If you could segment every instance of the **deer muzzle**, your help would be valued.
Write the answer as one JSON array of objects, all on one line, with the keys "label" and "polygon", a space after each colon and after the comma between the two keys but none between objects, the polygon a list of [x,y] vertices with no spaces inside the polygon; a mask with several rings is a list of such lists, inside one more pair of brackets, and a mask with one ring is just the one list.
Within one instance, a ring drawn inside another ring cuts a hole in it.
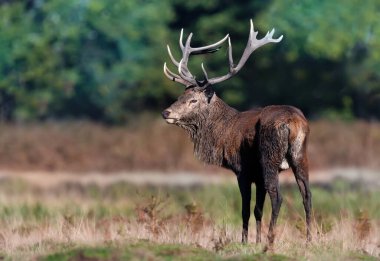
[{"label": "deer muzzle", "polygon": [[169,110],[165,110],[162,112],[162,116],[166,121],[167,123],[172,124],[176,122],[176,119],[171,117],[170,118],[171,111]]}]

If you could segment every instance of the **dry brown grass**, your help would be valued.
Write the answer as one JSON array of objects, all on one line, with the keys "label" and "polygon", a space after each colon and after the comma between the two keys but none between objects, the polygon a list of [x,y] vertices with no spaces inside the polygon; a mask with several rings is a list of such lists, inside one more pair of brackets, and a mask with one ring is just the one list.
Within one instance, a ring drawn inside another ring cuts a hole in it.
[{"label": "dry brown grass", "polygon": [[[216,252],[223,256],[228,257],[236,255],[261,253],[264,248],[269,221],[269,201],[265,208],[263,230],[263,244],[255,245],[255,220],[252,216],[249,237],[249,243],[246,247],[240,244],[241,235],[240,220],[240,198],[236,185],[228,183],[211,186],[185,187],[169,187],[155,188],[150,185],[142,187],[118,182],[102,186],[66,182],[43,188],[10,178],[0,183],[0,255],[23,259],[71,249],[81,246],[121,246],[142,241],[160,244],[190,245]],[[380,227],[377,197],[379,193],[375,191],[362,191],[358,187],[356,193],[347,188],[335,189],[331,191],[322,188],[314,188],[313,242],[306,245],[304,218],[297,188],[283,188],[284,204],[278,224],[275,252],[293,258],[311,260],[346,260],[351,256],[362,255],[380,258]]]},{"label": "dry brown grass", "polygon": [[67,122],[21,125],[0,125],[0,166],[4,169],[35,170],[98,171],[149,169],[156,169],[165,170],[182,168],[187,169],[200,169],[202,165],[193,159],[190,143],[182,132],[175,128],[169,130],[168,126],[160,121],[155,121],[148,124],[143,128],[134,126],[126,127],[109,127],[98,124],[86,122]]},{"label": "dry brown grass", "polygon": [[380,169],[380,162],[378,159],[378,155],[380,155],[380,124],[376,122],[366,122],[362,121],[350,122],[340,122],[319,121],[311,123],[311,131],[309,151],[311,167],[314,168],[327,168],[341,166],[350,166]]},{"label": "dry brown grass", "polygon": [[[147,170],[166,170],[215,171],[219,169],[204,165],[194,158],[191,144],[185,132],[179,128],[168,125],[161,120],[145,117],[137,120],[133,125],[112,127],[86,122],[66,122],[20,125],[0,125],[0,168],[5,169],[28,170],[93,171]],[[317,121],[311,123],[311,134],[309,150],[311,168],[316,169],[346,166],[373,168],[380,168],[380,162],[377,157],[380,153],[380,124],[357,121],[348,123],[340,122]]]},{"label": "dry brown grass", "polygon": [[[239,228],[230,224],[218,225],[210,221],[199,220],[197,226],[188,226],[188,218],[184,215],[156,220],[159,225],[152,228],[152,220],[140,220],[124,218],[120,216],[116,216],[100,220],[85,216],[73,218],[63,216],[55,220],[47,220],[38,224],[27,225],[21,220],[13,220],[0,230],[0,248],[3,253],[10,256],[27,256],[40,255],[62,250],[63,246],[69,247],[82,246],[94,246],[108,244],[120,244],[127,242],[133,243],[142,240],[157,243],[182,244],[195,246],[219,252],[225,255],[240,254],[245,251],[253,253],[262,251],[264,244],[254,245],[255,232],[253,228],[249,236],[249,248],[243,248],[239,245],[241,232]],[[358,234],[357,220],[342,217],[334,219],[331,230],[324,232],[315,221],[314,226],[313,240],[310,245],[306,245],[304,235],[289,221],[278,225],[277,232],[277,237],[275,245],[275,252],[293,257],[303,257],[309,260],[323,260],[340,259],[353,253],[363,253],[380,258],[380,226],[379,222],[370,221],[371,230],[365,229],[364,236],[362,231]],[[267,226],[264,226],[264,231],[267,231]]]}]

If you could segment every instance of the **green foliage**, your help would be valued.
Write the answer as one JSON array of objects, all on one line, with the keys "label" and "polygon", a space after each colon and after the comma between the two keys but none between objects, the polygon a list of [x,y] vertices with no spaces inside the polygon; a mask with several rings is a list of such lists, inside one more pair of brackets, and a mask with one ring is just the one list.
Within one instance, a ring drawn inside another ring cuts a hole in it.
[{"label": "green foliage", "polygon": [[[253,18],[255,29],[259,31],[259,37],[272,28],[276,28],[276,35],[285,35],[284,40],[279,44],[265,47],[253,54],[242,71],[232,80],[221,84],[217,90],[228,103],[241,109],[272,104],[290,104],[300,107],[308,116],[350,120],[355,116],[366,117],[380,117],[379,98],[380,89],[379,80],[379,42],[379,1],[318,1],[314,0],[296,1],[242,1],[238,4],[221,1],[214,1],[210,4],[203,4],[196,1],[189,4],[178,3],[174,5],[176,13],[180,13],[175,24],[197,33],[193,37],[195,44],[205,44],[221,38],[227,31],[231,35],[235,62],[240,58],[248,36],[249,18]],[[224,75],[227,70],[227,54],[225,48],[218,53],[198,60],[194,57],[192,70],[201,75],[199,68],[200,60],[204,61],[212,75]],[[192,17],[190,24],[188,17]]]},{"label": "green foliage", "polygon": [[374,0],[364,1],[357,0],[351,1],[330,1],[326,0],[318,1],[311,0],[297,1],[286,0],[284,1],[274,1],[270,7],[260,14],[258,19],[259,25],[265,28],[272,23],[285,34],[288,59],[297,59],[301,56],[306,53],[318,58],[327,58],[333,60],[340,60],[348,56],[355,46],[359,43],[363,43],[373,50],[374,59],[379,61],[380,57],[379,41],[380,33],[379,29],[380,23],[378,18],[380,6],[379,2]]},{"label": "green foliage", "polygon": [[341,109],[334,109],[330,108],[325,110],[321,112],[321,115],[325,118],[329,120],[339,120],[350,121],[354,120],[354,117],[352,111],[352,101],[351,97],[347,96],[342,97],[343,108]]},{"label": "green foliage", "polygon": [[[270,27],[276,27],[277,35],[284,34],[284,39],[280,44],[267,46],[252,55],[242,72],[233,79],[216,87],[218,93],[230,104],[240,109],[271,104],[290,104],[300,107],[308,116],[351,119],[353,117],[380,118],[380,22],[379,18],[380,3],[376,0],[332,1],[305,0],[301,1],[281,0],[198,1],[166,0],[162,1],[116,0],[109,2],[101,0],[83,1],[67,0],[7,1],[0,4],[0,120],[35,120],[51,118],[87,118],[103,121],[120,123],[140,112],[149,110],[160,111],[173,101],[181,90],[175,83],[171,83],[164,77],[161,69],[164,60],[169,61],[164,45],[170,43],[175,56],[179,58],[178,43],[179,29],[184,27],[186,35],[194,31],[193,45],[203,45],[217,40],[227,33],[231,35],[235,62],[239,60],[245,46],[249,28],[249,18],[253,19],[260,38]],[[226,45],[217,54],[192,58],[189,65],[194,74],[201,76],[200,62],[204,62],[211,76],[227,74],[228,67]],[[352,101],[348,107],[346,100]]]},{"label": "green foliage", "polygon": [[[273,1],[271,7],[261,13],[257,20],[259,25],[266,27],[271,23],[284,33],[284,58],[289,63],[295,63],[307,55],[317,60],[327,60],[337,63],[332,69],[334,74],[325,77],[341,78],[340,86],[332,86],[336,92],[335,100],[337,104],[321,111],[339,112],[343,119],[352,118],[351,114],[362,117],[379,117],[380,89],[380,22],[378,18],[380,13],[380,2],[375,0],[362,1],[358,0],[350,1],[331,1],[325,0],[321,1],[307,0],[301,1]],[[329,80],[324,77],[319,80],[321,84],[327,84]],[[320,74],[323,70],[316,70],[313,74]],[[349,112],[347,103],[349,99],[351,108]],[[342,94],[347,95],[342,99],[340,98]]]},{"label": "green foliage", "polygon": [[0,69],[1,75],[0,88],[3,107],[8,105],[7,118],[14,119],[31,119],[55,116],[81,116],[113,121],[124,120],[128,103],[142,97],[151,97],[157,100],[165,90],[153,87],[162,81],[161,71],[156,70],[162,65],[160,50],[167,33],[165,25],[172,15],[166,1],[154,1],[143,4],[138,1],[117,1],[113,4],[98,0],[91,1],[56,0],[37,2],[27,10],[26,4],[18,3],[0,5],[0,22]]}]

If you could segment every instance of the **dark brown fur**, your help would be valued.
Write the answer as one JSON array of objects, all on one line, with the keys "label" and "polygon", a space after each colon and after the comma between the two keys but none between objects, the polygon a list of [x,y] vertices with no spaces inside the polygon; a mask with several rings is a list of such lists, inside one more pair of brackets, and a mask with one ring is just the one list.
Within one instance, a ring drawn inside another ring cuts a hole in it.
[{"label": "dark brown fur", "polygon": [[208,87],[207,89],[188,88],[183,95],[162,114],[169,123],[173,123],[187,130],[194,145],[195,155],[205,163],[217,165],[231,170],[236,174],[242,198],[242,214],[243,224],[242,241],[247,243],[248,231],[248,224],[250,216],[251,184],[256,183],[256,205],[254,210],[257,226],[257,233],[256,242],[261,242],[261,223],[263,207],[266,193],[271,197],[272,213],[268,236],[269,248],[273,245],[275,234],[275,225],[282,201],[279,189],[278,175],[281,163],[287,161],[295,174],[296,180],[302,195],[306,214],[307,232],[307,237],[310,241],[310,225],[311,195],[308,183],[308,163],[306,151],[309,129],[307,121],[301,111],[291,106],[270,106],[254,110],[239,112],[226,104]]}]

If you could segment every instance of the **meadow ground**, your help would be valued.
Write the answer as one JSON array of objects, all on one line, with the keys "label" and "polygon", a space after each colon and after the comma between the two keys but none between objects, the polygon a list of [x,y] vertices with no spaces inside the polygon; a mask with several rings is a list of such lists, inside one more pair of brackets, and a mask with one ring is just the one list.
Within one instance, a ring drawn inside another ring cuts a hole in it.
[{"label": "meadow ground", "polygon": [[[233,175],[216,167],[206,166],[195,159],[191,143],[183,130],[168,125],[156,115],[138,116],[126,126],[111,126],[83,121],[0,124],[0,168],[7,171],[0,171],[0,259],[17,260],[218,260],[380,260],[380,171],[368,171],[368,169],[380,170],[380,123],[363,121],[341,122],[320,120],[310,122],[311,131],[308,152],[310,163],[314,209],[313,226],[313,242],[306,246],[303,206],[292,175],[281,174],[284,201],[279,218],[275,254],[262,254],[270,216],[270,204],[267,198],[264,214],[263,244],[255,245],[255,222],[252,214],[250,224],[249,245],[241,245],[240,195]],[[340,166],[354,166],[361,169],[336,169]],[[215,175],[194,175],[204,171]]]},{"label": "meadow ground", "polygon": [[[240,197],[238,189],[233,179],[227,178],[218,179],[208,178],[190,179],[186,182],[174,182],[174,176],[165,176],[173,182],[153,182],[154,178],[148,175],[148,183],[124,179],[119,175],[77,177],[55,173],[34,175],[7,175],[2,171],[0,182],[0,250],[2,258],[8,260],[380,260],[380,188],[368,179],[346,180],[339,178],[315,181],[312,186],[314,211],[313,224],[313,242],[306,246],[304,219],[301,198],[294,182],[283,179],[282,190],[284,200],[279,219],[274,253],[261,253],[265,243],[270,214],[270,205],[267,198],[264,215],[264,244],[254,244],[255,234],[255,224],[253,216],[250,223],[249,245],[240,245]],[[343,174],[354,170],[340,170]],[[255,204],[253,195],[252,208]]]}]

